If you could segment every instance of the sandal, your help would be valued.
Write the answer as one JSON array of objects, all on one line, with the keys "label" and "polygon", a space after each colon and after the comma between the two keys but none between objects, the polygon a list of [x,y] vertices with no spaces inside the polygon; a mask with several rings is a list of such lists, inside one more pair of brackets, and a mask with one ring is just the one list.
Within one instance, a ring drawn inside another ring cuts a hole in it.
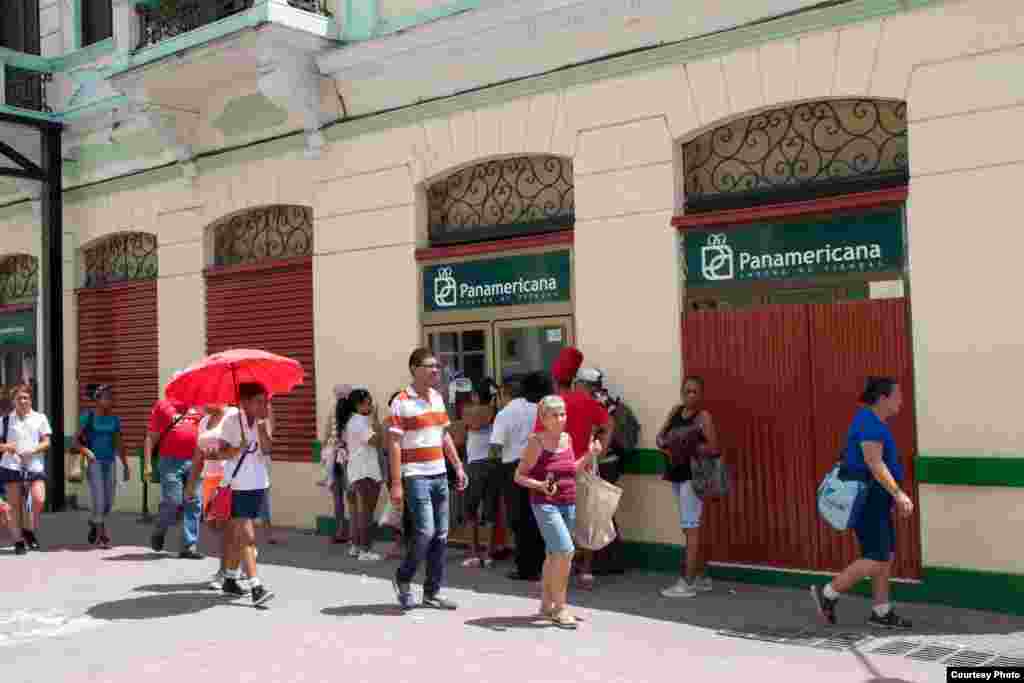
[{"label": "sandal", "polygon": [[578,628],[578,623],[574,616],[569,613],[568,610],[563,608],[562,610],[549,616],[553,623],[560,628],[570,630],[574,630]]},{"label": "sandal", "polygon": [[462,562],[461,566],[464,568],[480,568],[485,563],[480,558],[475,556],[466,559]]}]

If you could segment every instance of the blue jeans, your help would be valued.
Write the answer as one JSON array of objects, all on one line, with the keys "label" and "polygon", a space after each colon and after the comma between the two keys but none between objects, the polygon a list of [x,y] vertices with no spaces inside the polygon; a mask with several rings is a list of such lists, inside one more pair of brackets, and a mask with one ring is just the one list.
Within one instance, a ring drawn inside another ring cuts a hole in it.
[{"label": "blue jeans", "polygon": [[401,587],[410,583],[422,562],[426,559],[426,579],[423,586],[425,596],[437,595],[443,583],[445,575],[449,524],[449,487],[446,473],[434,476],[403,478],[403,485],[406,511],[411,517],[413,531],[407,543],[405,556],[397,571],[396,580]]},{"label": "blue jeans", "polygon": [[183,500],[184,486],[187,482],[191,471],[191,460],[168,458],[160,458],[159,467],[161,486],[161,500],[159,508],[159,516],[156,526],[156,533],[163,534],[176,523],[178,507],[184,504],[183,537],[183,550],[197,545],[201,512],[201,504],[199,495],[189,502]]},{"label": "blue jeans", "polygon": [[88,468],[87,475],[91,499],[92,521],[97,524],[103,524],[112,509],[116,491],[116,462],[112,460],[104,462],[97,461],[90,464]]}]

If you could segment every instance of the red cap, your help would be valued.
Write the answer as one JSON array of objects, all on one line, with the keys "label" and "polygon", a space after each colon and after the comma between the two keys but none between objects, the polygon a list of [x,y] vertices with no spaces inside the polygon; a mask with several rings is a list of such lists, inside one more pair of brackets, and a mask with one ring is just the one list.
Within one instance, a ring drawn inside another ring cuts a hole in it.
[{"label": "red cap", "polygon": [[562,384],[571,384],[583,362],[583,355],[579,350],[574,347],[569,346],[563,348],[551,368],[552,375],[556,381]]}]

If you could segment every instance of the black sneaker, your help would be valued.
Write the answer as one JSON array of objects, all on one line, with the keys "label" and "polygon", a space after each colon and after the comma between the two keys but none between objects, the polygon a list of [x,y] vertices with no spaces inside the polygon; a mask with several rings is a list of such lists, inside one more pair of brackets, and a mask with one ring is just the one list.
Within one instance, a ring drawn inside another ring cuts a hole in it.
[{"label": "black sneaker", "polygon": [[88,543],[91,545],[95,545],[97,541],[98,537],[98,526],[94,523],[90,521],[89,524]]},{"label": "black sneaker", "polygon": [[252,590],[247,581],[243,583],[237,579],[231,578],[225,578],[223,583],[222,592],[225,594],[237,597],[242,597],[250,594]]},{"label": "black sneaker", "polygon": [[810,589],[813,600],[819,614],[825,622],[831,625],[836,625],[836,617],[835,610],[838,599],[830,599],[825,596],[823,590],[823,586],[813,585]]},{"label": "black sneaker", "polygon": [[439,595],[440,594],[428,595],[424,594],[422,605],[428,607],[445,610],[457,610],[457,604]]},{"label": "black sneaker", "polygon": [[151,537],[151,547],[154,552],[162,552],[164,548],[165,542],[165,534],[160,532],[155,532]]},{"label": "black sneaker", "polygon": [[251,588],[252,605],[259,605],[268,601],[274,597],[274,593],[268,590],[262,585],[258,585]]},{"label": "black sneaker", "polygon": [[181,559],[190,559],[195,560],[204,559],[204,556],[196,550],[195,546],[191,546],[185,549],[180,552],[178,557]]},{"label": "black sneaker", "polygon": [[402,585],[393,579],[392,583],[396,594],[398,603],[403,611],[407,611],[413,609],[415,605],[413,596],[411,592],[409,584]]},{"label": "black sneaker", "polygon": [[891,609],[885,616],[879,616],[873,611],[871,616],[868,621],[870,625],[886,629],[908,629],[912,628],[912,622],[899,616]]},{"label": "black sneaker", "polygon": [[15,555],[26,555],[28,551],[27,550],[26,545],[24,541],[19,541],[15,543],[14,548]]},{"label": "black sneaker", "polygon": [[41,549],[40,545],[34,531],[22,529],[22,534],[27,546],[30,550],[37,551]]}]

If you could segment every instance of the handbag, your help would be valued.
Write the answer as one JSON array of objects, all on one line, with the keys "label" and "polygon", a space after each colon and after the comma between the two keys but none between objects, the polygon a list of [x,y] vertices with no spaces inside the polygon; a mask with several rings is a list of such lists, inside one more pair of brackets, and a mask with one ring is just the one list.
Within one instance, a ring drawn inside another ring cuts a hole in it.
[{"label": "handbag", "polygon": [[622,489],[602,479],[598,474],[582,469],[576,476],[576,524],[572,537],[581,548],[597,551],[609,545],[617,536],[613,518],[622,495]]},{"label": "handbag", "polygon": [[231,484],[248,454],[245,451],[234,469],[230,479],[220,485],[214,492],[207,504],[204,511],[204,518],[210,526],[215,528],[231,519],[233,491]]},{"label": "handbag", "polygon": [[719,453],[711,455],[692,457],[690,461],[693,490],[698,497],[726,497],[731,489],[730,482],[729,469]]},{"label": "handbag", "polygon": [[[82,461],[84,457],[81,453],[80,449],[76,449],[78,452],[73,451],[69,453],[66,461],[67,481],[71,483],[79,483],[83,481],[83,470]],[[79,433],[78,442],[88,448],[91,448],[91,440],[88,435],[93,431],[95,415],[94,411],[89,411],[87,422]]]},{"label": "handbag", "polygon": [[865,477],[860,477],[848,471],[840,459],[824,477],[817,490],[817,507],[819,514],[830,526],[838,531],[843,531],[856,527],[859,520],[867,497],[868,483]]}]

